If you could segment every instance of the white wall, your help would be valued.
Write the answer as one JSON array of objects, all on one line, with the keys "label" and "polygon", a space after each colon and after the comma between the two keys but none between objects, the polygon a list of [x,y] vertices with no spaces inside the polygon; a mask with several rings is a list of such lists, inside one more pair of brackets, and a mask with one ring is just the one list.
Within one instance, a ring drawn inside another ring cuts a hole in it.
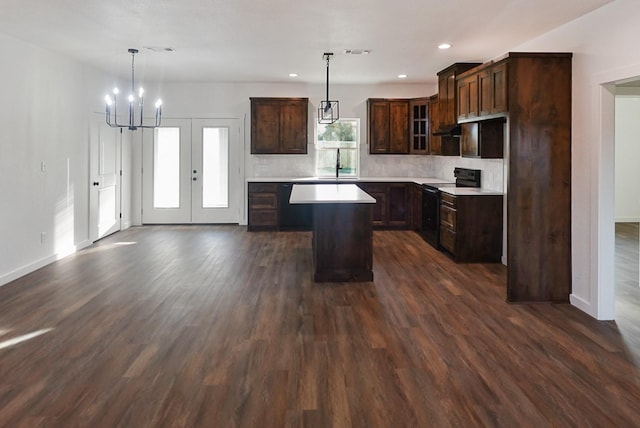
[{"label": "white wall", "polygon": [[512,51],[560,51],[573,52],[572,167],[572,263],[573,277],[571,303],[593,316],[602,319],[613,319],[615,310],[614,289],[614,108],[613,82],[640,75],[640,51],[636,45],[640,37],[640,3],[636,0],[617,0],[585,16],[520,46],[514,47]]},{"label": "white wall", "polygon": [[640,96],[636,93],[640,92],[638,88],[634,89],[635,95],[621,95],[618,87],[615,104],[615,222],[640,222],[640,178],[639,174],[640,162]]},{"label": "white wall", "polygon": [[[0,70],[0,79],[3,83],[2,98],[0,105],[0,194],[2,205],[0,212],[0,286],[12,280],[88,244],[88,165],[90,104],[87,99],[88,88],[95,85],[95,71],[51,52],[0,34],[0,51],[5,59]],[[46,171],[40,170],[43,161],[46,165]],[[41,233],[46,235],[41,244]]]}]

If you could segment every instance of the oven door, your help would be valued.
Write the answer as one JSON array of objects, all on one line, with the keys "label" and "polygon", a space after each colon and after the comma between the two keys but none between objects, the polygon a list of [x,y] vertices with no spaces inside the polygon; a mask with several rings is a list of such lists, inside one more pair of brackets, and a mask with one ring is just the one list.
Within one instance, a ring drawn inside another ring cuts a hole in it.
[{"label": "oven door", "polygon": [[439,190],[436,188],[428,186],[422,186],[422,233],[423,239],[437,249],[439,244],[439,211],[440,199]]}]

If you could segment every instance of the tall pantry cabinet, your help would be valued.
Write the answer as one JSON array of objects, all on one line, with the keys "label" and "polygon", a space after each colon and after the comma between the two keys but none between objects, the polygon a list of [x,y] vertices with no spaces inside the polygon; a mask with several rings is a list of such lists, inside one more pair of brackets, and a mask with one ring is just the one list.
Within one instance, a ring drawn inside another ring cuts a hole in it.
[{"label": "tall pantry cabinet", "polygon": [[507,257],[508,271],[507,300],[515,302],[536,301],[568,302],[571,291],[571,98],[572,53],[510,53],[498,65],[506,65],[507,87],[509,149],[508,158],[507,235]]}]

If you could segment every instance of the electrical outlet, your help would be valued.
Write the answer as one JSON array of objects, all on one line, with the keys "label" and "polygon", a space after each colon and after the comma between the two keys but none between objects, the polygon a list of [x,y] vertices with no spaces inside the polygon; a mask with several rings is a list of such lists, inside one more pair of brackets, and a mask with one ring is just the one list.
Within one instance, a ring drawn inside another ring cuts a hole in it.
[{"label": "electrical outlet", "polygon": [[41,232],[41,244],[44,244],[46,241],[47,236],[46,232]]},{"label": "electrical outlet", "polygon": [[42,161],[41,164],[41,172],[46,172],[47,170],[47,165],[45,161]]}]

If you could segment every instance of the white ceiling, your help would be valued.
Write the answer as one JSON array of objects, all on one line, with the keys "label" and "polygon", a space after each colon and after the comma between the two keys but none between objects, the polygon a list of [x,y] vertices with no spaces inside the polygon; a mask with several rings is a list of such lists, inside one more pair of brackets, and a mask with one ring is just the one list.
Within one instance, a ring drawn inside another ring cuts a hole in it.
[{"label": "white ceiling", "polygon": [[[330,64],[331,83],[365,83],[369,84],[397,82],[400,72],[409,75],[403,82],[434,82],[436,72],[455,62],[487,61],[524,42],[587,13],[613,0],[287,0],[0,0],[0,32],[54,51],[111,73],[128,75],[131,60],[126,48],[138,48],[142,51],[136,58],[136,76],[141,72],[148,79],[167,81],[228,82],[288,82],[291,71],[299,74],[297,81],[312,83],[325,82],[324,52],[335,52]],[[346,56],[343,51],[351,48],[372,50],[368,56]],[[143,47],[172,47],[176,52],[153,52]],[[436,46],[442,42],[452,43],[453,48],[441,52]]]}]

